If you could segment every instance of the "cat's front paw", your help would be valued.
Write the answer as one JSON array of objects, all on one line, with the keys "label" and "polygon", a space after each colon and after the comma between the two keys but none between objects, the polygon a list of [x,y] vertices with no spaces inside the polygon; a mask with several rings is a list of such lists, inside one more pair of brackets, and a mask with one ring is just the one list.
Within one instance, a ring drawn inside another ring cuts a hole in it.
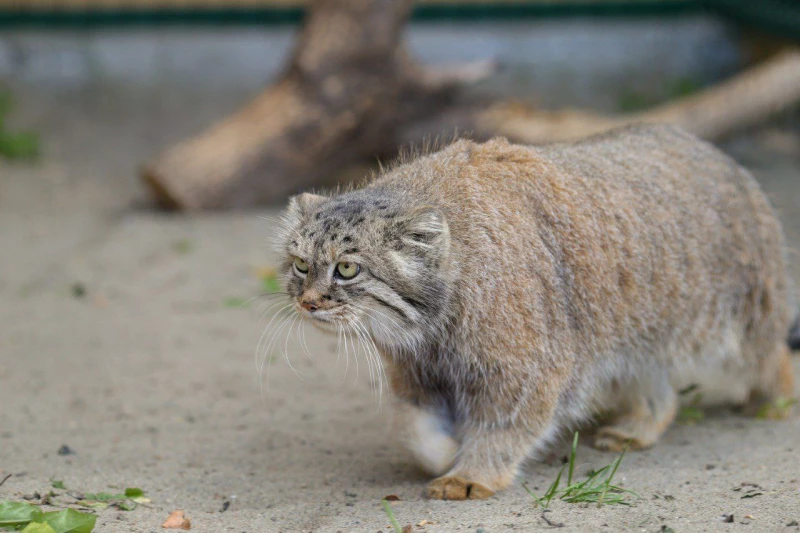
[{"label": "cat's front paw", "polygon": [[428,497],[432,499],[453,500],[478,499],[484,499],[493,496],[495,492],[482,484],[459,477],[452,476],[443,476],[432,481],[428,486],[427,493]]}]

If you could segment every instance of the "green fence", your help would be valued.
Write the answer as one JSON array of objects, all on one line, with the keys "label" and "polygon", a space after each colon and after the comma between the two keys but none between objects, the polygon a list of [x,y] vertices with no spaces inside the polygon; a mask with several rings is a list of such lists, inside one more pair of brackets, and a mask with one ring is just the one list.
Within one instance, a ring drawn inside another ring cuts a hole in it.
[{"label": "green fence", "polygon": [[[579,17],[619,17],[674,16],[707,12],[718,14],[742,24],[786,37],[800,39],[800,0],[639,0],[567,1],[545,0],[527,2],[515,1],[459,2],[455,1],[429,2],[416,5],[413,15],[414,21],[510,21],[524,19]],[[17,2],[16,7],[0,5],[0,28],[76,28],[99,27],[139,27],[188,25],[215,26],[259,26],[297,24],[303,19],[303,7],[288,7],[284,4],[262,4],[243,7],[226,7],[224,2],[208,2],[202,7],[174,7],[173,3],[160,8],[148,3],[146,7],[76,7],[69,2],[62,3],[60,7],[18,7],[23,2]]]}]

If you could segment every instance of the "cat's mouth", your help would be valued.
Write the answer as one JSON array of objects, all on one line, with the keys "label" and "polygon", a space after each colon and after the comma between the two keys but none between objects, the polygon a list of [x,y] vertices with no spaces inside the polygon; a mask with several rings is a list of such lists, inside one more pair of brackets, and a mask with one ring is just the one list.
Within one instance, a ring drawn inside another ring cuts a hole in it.
[{"label": "cat's mouth", "polygon": [[348,325],[349,321],[348,318],[349,314],[341,305],[327,309],[318,309],[311,311],[303,307],[298,302],[295,305],[296,310],[303,318],[308,320],[316,327],[328,333],[337,333],[340,327]]}]

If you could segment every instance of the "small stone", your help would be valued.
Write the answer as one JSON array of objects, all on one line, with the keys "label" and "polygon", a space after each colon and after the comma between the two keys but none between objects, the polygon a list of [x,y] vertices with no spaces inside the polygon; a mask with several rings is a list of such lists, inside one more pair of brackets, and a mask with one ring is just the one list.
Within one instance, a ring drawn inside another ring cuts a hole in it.
[{"label": "small stone", "polygon": [[86,296],[86,288],[84,284],[79,282],[75,283],[71,286],[71,291],[74,298],[80,299]]},{"label": "small stone", "polygon": [[63,456],[70,455],[74,455],[75,451],[71,449],[68,445],[64,444],[58,449],[57,454]]}]

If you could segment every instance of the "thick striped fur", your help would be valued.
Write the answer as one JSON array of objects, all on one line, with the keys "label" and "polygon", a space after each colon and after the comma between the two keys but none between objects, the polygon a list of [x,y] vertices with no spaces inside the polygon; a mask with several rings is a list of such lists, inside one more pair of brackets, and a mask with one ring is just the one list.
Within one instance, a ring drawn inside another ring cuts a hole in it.
[{"label": "thick striped fur", "polygon": [[[638,448],[652,446],[676,416],[679,389],[695,384],[707,401],[743,404],[793,395],[786,340],[792,316],[781,226],[753,176],[715,148],[682,131],[667,126],[635,126],[571,143],[526,148],[498,139],[482,144],[463,141],[388,170],[363,188],[329,197],[306,194],[294,198],[285,217],[286,288],[301,315],[334,328],[361,326],[378,347],[395,399],[397,432],[423,467],[438,477],[428,487],[430,497],[452,499],[485,497],[511,484],[523,460],[538,455],[560,432],[591,420],[600,411],[613,415],[596,433],[596,446],[617,451],[628,441]],[[343,261],[360,265],[360,274],[349,280],[337,278],[336,265]],[[308,273],[298,273],[293,261],[298,257],[308,265]]]}]

